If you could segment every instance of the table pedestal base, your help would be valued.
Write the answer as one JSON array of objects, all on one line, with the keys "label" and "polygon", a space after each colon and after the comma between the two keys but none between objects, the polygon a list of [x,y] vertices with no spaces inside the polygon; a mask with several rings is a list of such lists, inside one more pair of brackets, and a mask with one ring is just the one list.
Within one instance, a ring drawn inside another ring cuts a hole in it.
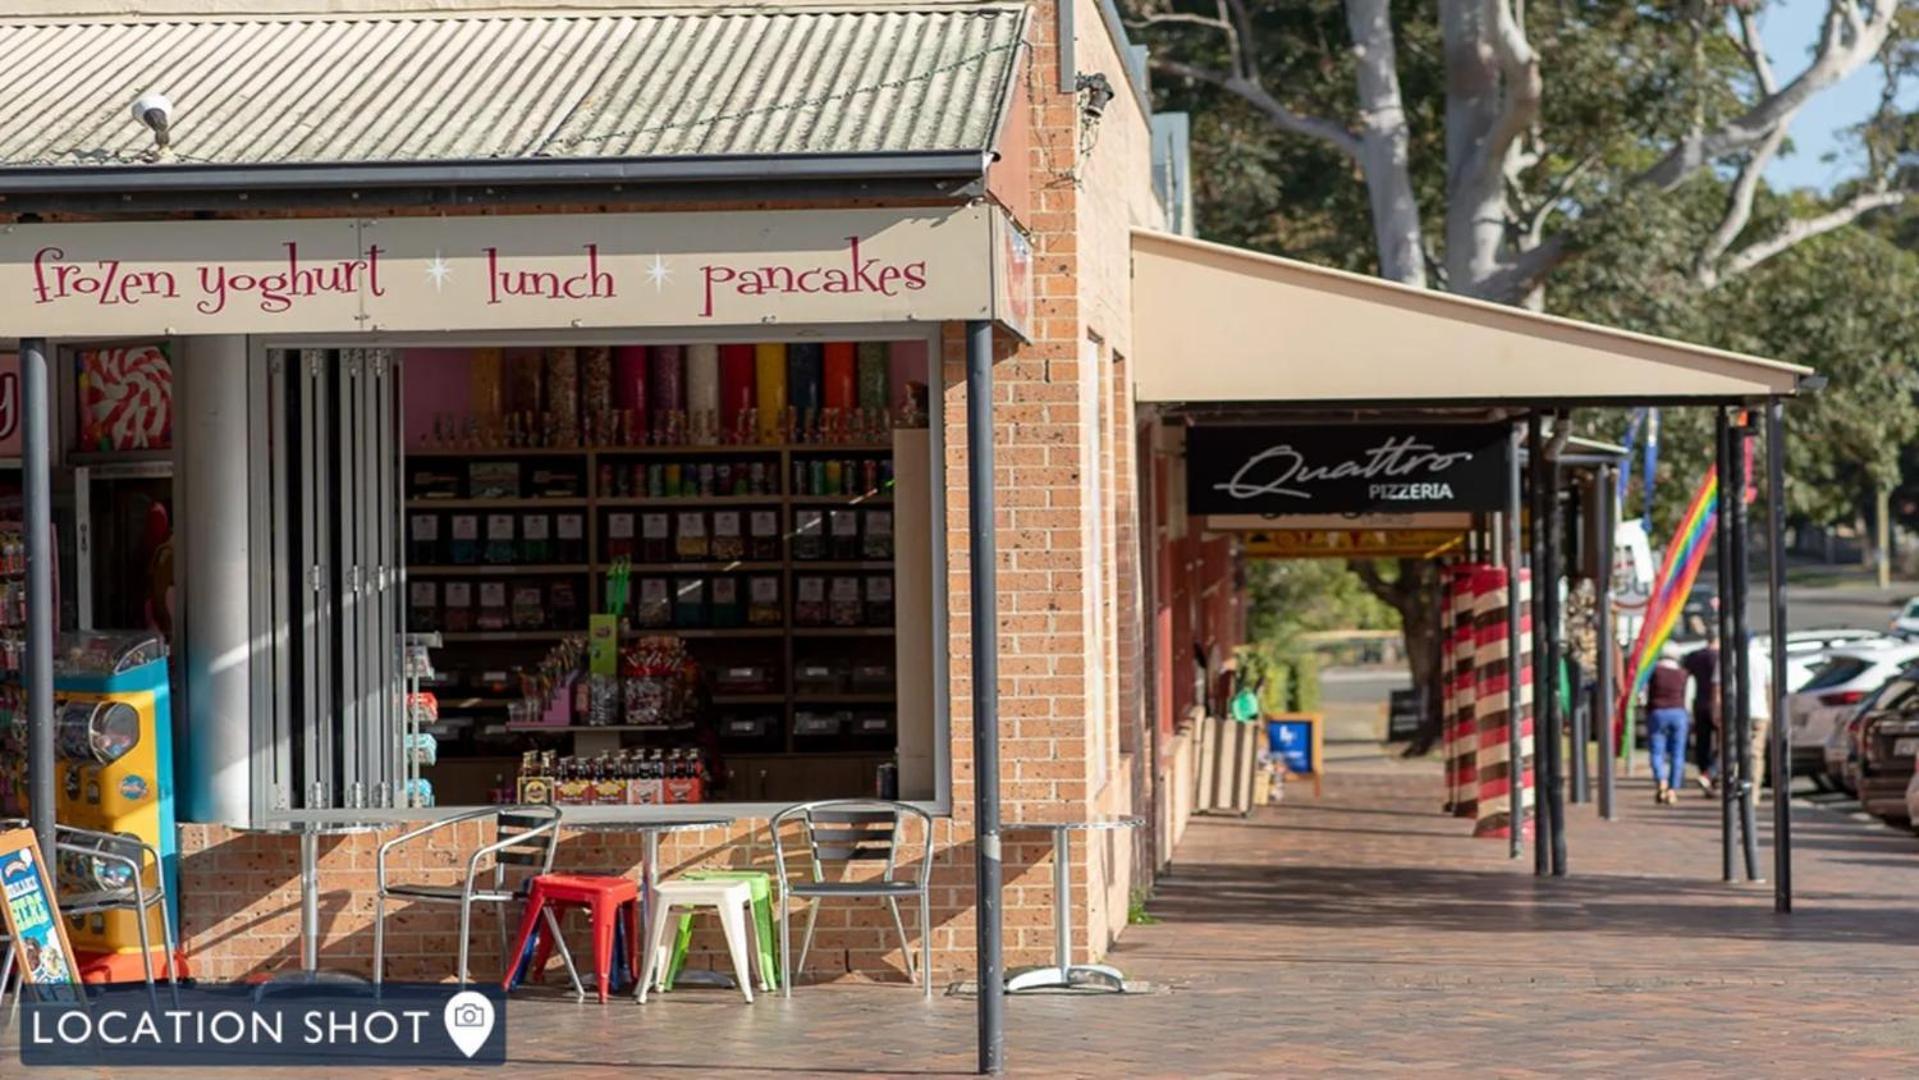
[{"label": "table pedestal base", "polygon": [[255,986],[253,997],[257,1002],[274,989],[326,986],[350,987],[370,991],[376,989],[370,980],[356,974],[341,971],[297,969],[277,972],[258,982]]},{"label": "table pedestal base", "polygon": [[1099,989],[1117,993],[1125,993],[1124,977],[1120,971],[1108,965],[1073,965],[1065,967],[1051,965],[1021,968],[1008,975],[1004,992],[1011,993],[1051,989]]}]

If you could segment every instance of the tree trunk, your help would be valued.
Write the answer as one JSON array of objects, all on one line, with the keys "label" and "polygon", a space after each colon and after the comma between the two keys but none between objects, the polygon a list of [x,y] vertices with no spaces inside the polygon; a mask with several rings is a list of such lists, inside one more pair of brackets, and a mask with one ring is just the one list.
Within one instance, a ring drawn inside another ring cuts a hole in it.
[{"label": "tree trunk", "polygon": [[1483,4],[1454,2],[1441,4],[1440,17],[1446,75],[1445,130],[1447,201],[1445,212],[1445,257],[1448,290],[1465,295],[1479,295],[1480,286],[1496,272],[1507,220],[1505,196],[1499,172],[1476,167],[1501,113],[1499,73],[1486,38]]},{"label": "tree trunk", "polygon": [[[1406,606],[1400,609],[1408,668],[1415,689],[1424,691],[1425,699],[1420,725],[1407,751],[1409,756],[1423,755],[1442,740],[1444,725],[1442,705],[1440,659],[1440,622],[1435,588],[1427,587],[1419,590]],[[1426,561],[1431,579],[1436,585],[1436,575],[1429,571],[1435,564]]]},{"label": "tree trunk", "polygon": [[1883,590],[1891,586],[1890,497],[1890,487],[1881,481],[1875,488],[1875,538],[1877,587]]},{"label": "tree trunk", "polygon": [[1425,288],[1426,278],[1419,208],[1410,177],[1410,142],[1407,117],[1400,90],[1389,0],[1347,0],[1346,9],[1356,64],[1356,85],[1360,123],[1360,162],[1369,197],[1381,278]]},{"label": "tree trunk", "polygon": [[1403,638],[1409,672],[1415,689],[1424,689],[1426,697],[1420,726],[1407,752],[1410,757],[1425,753],[1440,741],[1443,731],[1439,671],[1440,620],[1438,606],[1439,564],[1429,559],[1403,558],[1396,560],[1397,573],[1391,581],[1384,579],[1373,562],[1352,563],[1354,571],[1373,594],[1394,608],[1401,616]]}]

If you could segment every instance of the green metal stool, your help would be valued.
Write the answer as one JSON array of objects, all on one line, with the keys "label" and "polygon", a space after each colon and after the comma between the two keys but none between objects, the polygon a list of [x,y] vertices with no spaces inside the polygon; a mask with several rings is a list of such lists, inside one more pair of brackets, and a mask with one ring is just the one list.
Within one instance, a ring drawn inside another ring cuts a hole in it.
[{"label": "green metal stool", "polygon": [[[753,912],[761,971],[769,986],[776,988],[780,985],[776,952],[771,875],[765,871],[712,869],[688,871],[680,876],[688,880],[737,880],[747,882],[751,887]],[[670,991],[684,966],[689,952],[692,935],[692,915],[681,916],[673,952],[667,970],[665,988]]]}]

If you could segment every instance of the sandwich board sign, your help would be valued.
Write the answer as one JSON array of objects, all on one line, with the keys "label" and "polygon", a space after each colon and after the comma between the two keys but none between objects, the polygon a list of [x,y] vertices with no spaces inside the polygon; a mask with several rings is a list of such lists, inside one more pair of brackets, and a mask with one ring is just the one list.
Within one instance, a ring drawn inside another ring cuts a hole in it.
[{"label": "sandwich board sign", "polygon": [[31,829],[19,829],[0,833],[0,908],[22,978],[22,989],[31,988],[31,996],[40,1000],[75,1000],[81,997],[79,970],[59,912],[51,865],[43,858]]}]

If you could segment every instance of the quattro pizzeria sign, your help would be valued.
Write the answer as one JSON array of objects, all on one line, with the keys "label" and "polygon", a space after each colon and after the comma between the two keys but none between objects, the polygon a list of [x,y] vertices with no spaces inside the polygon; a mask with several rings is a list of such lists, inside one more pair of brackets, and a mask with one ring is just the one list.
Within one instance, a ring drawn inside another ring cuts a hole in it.
[{"label": "quattro pizzeria sign", "polygon": [[0,230],[0,294],[10,336],[516,329],[998,319],[1022,330],[1019,284],[1000,256],[1010,224],[988,207],[916,210],[796,211],[13,225]]},{"label": "quattro pizzeria sign", "polygon": [[1187,431],[1187,512],[1197,515],[1266,515],[1400,513],[1419,511],[1488,511],[1504,509],[1509,479],[1510,429],[1502,426],[1329,426],[1269,427],[1197,426]]}]

